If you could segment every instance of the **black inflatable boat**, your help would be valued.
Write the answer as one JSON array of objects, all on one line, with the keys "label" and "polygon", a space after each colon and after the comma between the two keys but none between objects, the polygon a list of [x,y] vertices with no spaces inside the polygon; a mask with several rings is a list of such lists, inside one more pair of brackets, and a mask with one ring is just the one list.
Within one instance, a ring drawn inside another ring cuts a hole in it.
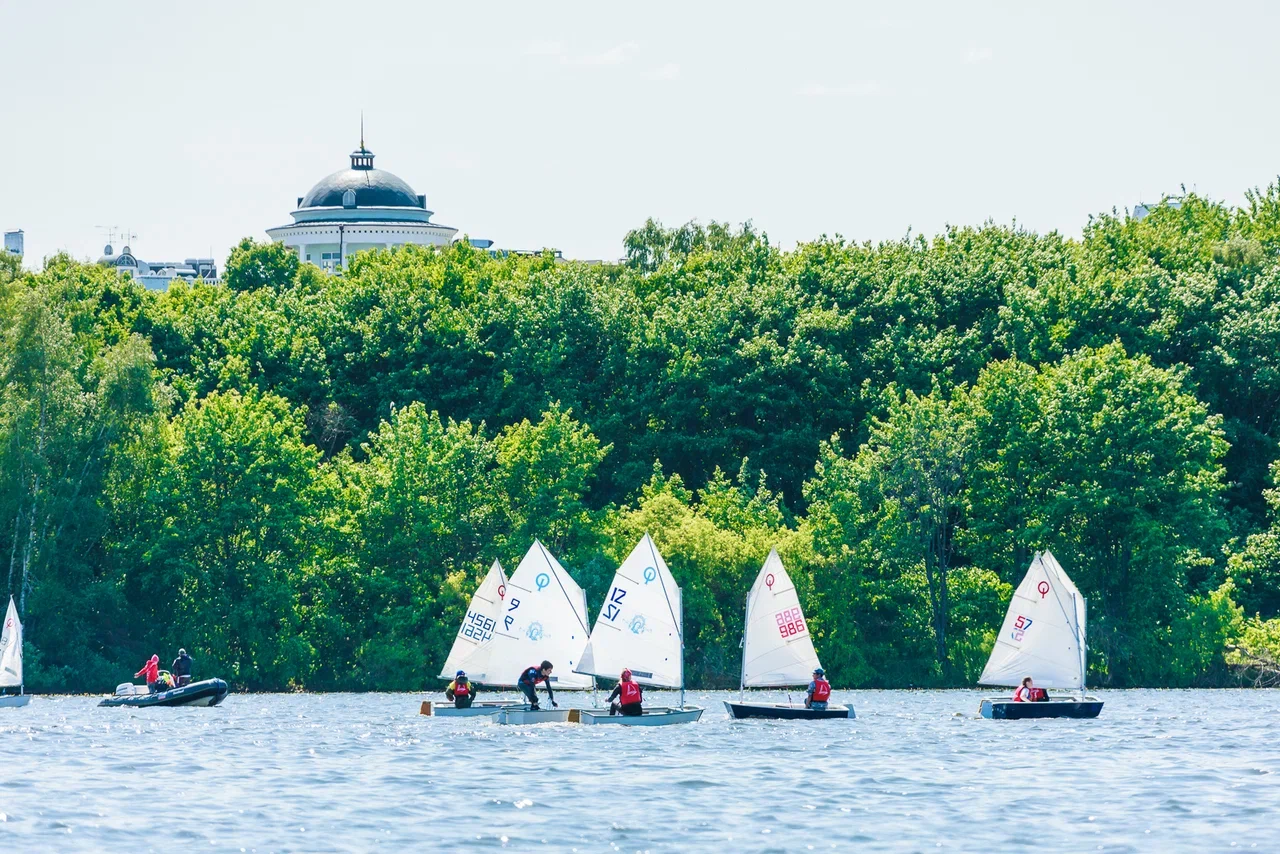
[{"label": "black inflatable boat", "polygon": [[138,708],[164,706],[215,706],[225,698],[228,692],[228,687],[225,681],[216,678],[190,683],[184,686],[153,693],[149,692],[148,687],[125,683],[118,686],[115,694],[100,701],[99,707],[131,707]]}]

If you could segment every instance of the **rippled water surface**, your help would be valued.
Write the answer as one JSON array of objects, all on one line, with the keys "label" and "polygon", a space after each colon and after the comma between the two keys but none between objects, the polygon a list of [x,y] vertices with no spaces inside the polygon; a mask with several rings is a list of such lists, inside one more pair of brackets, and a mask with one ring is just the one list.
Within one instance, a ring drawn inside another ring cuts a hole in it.
[{"label": "rippled water surface", "polygon": [[688,700],[708,709],[698,724],[661,728],[497,725],[485,719],[420,717],[418,695],[232,695],[216,709],[99,709],[92,698],[37,698],[24,709],[0,709],[0,850],[191,850],[272,851],[488,849],[578,851],[1004,850],[1029,843],[1039,850],[1171,851],[1280,850],[1280,691],[1099,691],[1107,706],[1097,721],[987,721],[977,716],[979,692],[836,692],[856,705],[857,720],[801,723],[730,721],[721,702],[737,693],[691,692]]}]

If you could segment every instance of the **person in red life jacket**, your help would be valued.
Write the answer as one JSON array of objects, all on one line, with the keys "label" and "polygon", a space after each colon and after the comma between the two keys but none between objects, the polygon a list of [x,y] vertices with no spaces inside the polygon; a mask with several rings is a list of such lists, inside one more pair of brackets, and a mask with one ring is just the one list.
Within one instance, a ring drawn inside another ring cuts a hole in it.
[{"label": "person in red life jacket", "polygon": [[454,702],[455,708],[468,708],[472,705],[476,693],[473,685],[469,681],[464,671],[458,670],[455,678],[448,686],[445,691],[446,697]]},{"label": "person in red life jacket", "polygon": [[820,667],[813,670],[813,679],[807,689],[805,703],[805,707],[816,710],[827,710],[831,689],[830,683],[825,678],[824,670]]},{"label": "person in red life jacket", "polygon": [[150,692],[155,693],[159,688],[158,684],[159,676],[159,660],[158,655],[154,654],[151,657],[138,672],[134,674],[134,678],[140,677],[144,677]]},{"label": "person in red life jacket", "polygon": [[615,687],[608,699],[610,706],[610,715],[620,714],[624,716],[641,716],[643,712],[642,702],[643,698],[643,688],[633,680],[631,671],[627,669],[622,671],[620,681]]},{"label": "person in red life jacket", "polygon": [[538,682],[545,682],[548,698],[552,706],[558,708],[558,704],[554,699],[550,683],[553,666],[550,661],[544,660],[540,666],[526,668],[519,677],[517,685],[528,701],[532,710],[539,710],[539,705],[535,689]]},{"label": "person in red life jacket", "polygon": [[1021,684],[1015,691],[1013,697],[1014,701],[1021,702],[1045,702],[1049,700],[1048,692],[1045,689],[1034,686],[1032,677],[1028,676],[1022,680]]}]

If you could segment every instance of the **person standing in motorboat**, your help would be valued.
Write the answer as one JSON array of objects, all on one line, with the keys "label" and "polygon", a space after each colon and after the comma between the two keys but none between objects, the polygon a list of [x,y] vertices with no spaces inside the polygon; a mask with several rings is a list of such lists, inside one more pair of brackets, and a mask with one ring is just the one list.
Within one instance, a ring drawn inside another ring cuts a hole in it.
[{"label": "person standing in motorboat", "polygon": [[178,656],[173,662],[171,666],[171,673],[175,677],[177,687],[182,687],[188,684],[192,681],[192,668],[193,660],[184,648],[180,648]]},{"label": "person standing in motorboat", "polygon": [[805,708],[815,710],[826,710],[831,692],[830,682],[825,679],[824,670],[820,667],[813,670],[813,679],[806,690]]},{"label": "person standing in motorboat", "polygon": [[474,686],[469,681],[464,671],[458,670],[454,679],[447,687],[445,691],[446,697],[454,702],[455,708],[463,709],[470,708],[474,700],[475,694]]},{"label": "person standing in motorboat", "polygon": [[550,682],[553,665],[549,660],[543,660],[540,666],[526,668],[519,677],[517,685],[528,701],[532,710],[539,710],[539,705],[535,689],[538,682],[545,682],[548,698],[554,708],[558,708],[558,703],[555,702]]},{"label": "person standing in motorboat", "polygon": [[610,716],[620,714],[624,716],[643,716],[642,702],[643,696],[643,688],[633,680],[631,671],[627,669],[622,671],[620,680],[609,697],[610,709]]},{"label": "person standing in motorboat", "polygon": [[149,692],[154,693],[161,689],[159,685],[159,661],[158,654],[153,654],[140,670],[134,674],[134,678],[144,677],[148,687]]}]

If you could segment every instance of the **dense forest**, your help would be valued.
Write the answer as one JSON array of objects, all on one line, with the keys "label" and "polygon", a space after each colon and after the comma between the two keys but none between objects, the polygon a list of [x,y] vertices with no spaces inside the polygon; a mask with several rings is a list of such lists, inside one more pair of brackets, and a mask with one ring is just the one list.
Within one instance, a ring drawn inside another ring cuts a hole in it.
[{"label": "dense forest", "polygon": [[1090,602],[1090,683],[1111,686],[1200,686],[1264,683],[1276,675],[1280,637],[1280,187],[1269,186],[1237,209],[1194,195],[1167,201],[1141,220],[1117,212],[1091,217],[1079,240],[992,224],[872,245],[824,237],[785,252],[752,227],[648,224],[625,237],[626,259],[612,266],[493,255],[467,246],[358,254],[339,276],[302,264],[281,246],[245,240],[228,257],[224,281],[149,292],[111,270],[57,255],[36,274],[0,260],[0,558],[25,624],[29,691],[101,691],[128,677],[149,654],[192,650],[200,676],[220,675],[243,690],[402,690],[432,686],[473,588],[496,557],[511,571],[534,538],[544,541],[585,588],[594,614],[617,563],[645,530],[653,535],[684,591],[688,681],[697,687],[736,685],[744,595],[768,550],[776,545],[801,590],[820,655],[838,687],[970,685],[980,671],[1012,591],[1036,549],[1051,548]]}]

